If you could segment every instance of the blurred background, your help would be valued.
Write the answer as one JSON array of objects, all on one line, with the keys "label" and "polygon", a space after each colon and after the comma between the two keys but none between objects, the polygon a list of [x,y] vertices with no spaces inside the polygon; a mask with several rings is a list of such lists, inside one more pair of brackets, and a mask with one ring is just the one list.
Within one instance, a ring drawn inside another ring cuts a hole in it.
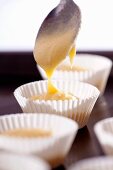
[{"label": "blurred background", "polygon": [[[49,12],[51,10],[58,4],[60,0],[40,0],[42,1],[36,0],[0,0],[0,51],[32,51],[34,46],[35,38],[37,34],[39,28],[42,22],[45,17]],[[81,29],[78,36],[77,43],[77,47],[78,51],[112,51],[113,49],[113,23],[112,19],[113,13],[112,6],[113,8],[113,1],[111,0],[98,0],[100,1],[96,0],[95,1],[91,0],[74,0],[79,6],[81,10],[82,14],[82,22]]]},{"label": "blurred background", "polygon": [[[42,22],[47,15],[61,0],[40,0],[42,1],[36,0],[0,0],[0,74],[4,79],[5,75],[12,76],[24,76],[22,75],[30,76],[34,79],[41,79],[40,74],[37,72],[35,63],[32,52],[33,50],[36,36]],[[113,55],[113,23],[112,19],[113,13],[112,7],[113,7],[113,0],[97,0],[93,1],[89,0],[81,1],[83,0],[74,0],[79,6],[81,10],[82,14],[82,22],[80,31],[77,40],[76,44],[78,53],[91,53],[103,55],[108,57],[112,59]]]}]

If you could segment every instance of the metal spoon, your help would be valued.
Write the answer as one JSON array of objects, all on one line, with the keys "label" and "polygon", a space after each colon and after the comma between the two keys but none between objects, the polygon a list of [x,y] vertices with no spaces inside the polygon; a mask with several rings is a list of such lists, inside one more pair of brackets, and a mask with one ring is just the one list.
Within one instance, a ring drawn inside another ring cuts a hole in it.
[{"label": "metal spoon", "polygon": [[74,42],[76,38],[79,31],[81,20],[81,13],[79,7],[75,4],[73,0],[61,0],[57,7],[52,10],[45,19],[42,24],[39,30],[36,40],[34,50],[34,57],[36,61],[45,71],[48,70],[52,71],[51,69],[55,68],[61,61],[65,59],[65,58],[73,48],[74,46]]}]

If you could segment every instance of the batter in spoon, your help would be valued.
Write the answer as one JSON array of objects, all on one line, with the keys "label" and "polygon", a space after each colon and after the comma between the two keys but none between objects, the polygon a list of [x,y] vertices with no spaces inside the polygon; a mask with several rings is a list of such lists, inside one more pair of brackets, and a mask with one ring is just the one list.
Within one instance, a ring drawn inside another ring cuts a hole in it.
[{"label": "batter in spoon", "polygon": [[45,71],[48,78],[48,92],[49,94],[62,93],[52,84],[51,79],[52,76],[57,66],[65,59],[68,54],[70,58],[70,62],[72,63],[74,57],[76,52],[75,45],[75,39],[77,36],[80,26],[81,18],[81,14],[79,8],[73,1],[74,0],[61,0],[58,6],[50,12],[42,24],[38,33],[35,44],[34,51],[34,57],[36,61],[40,66]]}]

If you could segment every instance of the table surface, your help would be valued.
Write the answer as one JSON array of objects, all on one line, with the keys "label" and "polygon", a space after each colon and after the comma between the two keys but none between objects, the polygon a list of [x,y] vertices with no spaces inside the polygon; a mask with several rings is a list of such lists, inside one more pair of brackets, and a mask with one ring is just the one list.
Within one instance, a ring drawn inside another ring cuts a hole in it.
[{"label": "table surface", "polygon": [[[94,133],[93,128],[95,123],[102,119],[113,116],[113,103],[112,105],[113,97],[113,79],[111,76],[108,81],[107,87],[103,96],[99,97],[99,98],[93,110],[87,126],[79,130],[77,135],[75,139],[71,149],[63,165],[55,169],[58,170],[63,170],[67,169],[74,163],[82,159],[91,157],[104,155],[103,151],[102,150]],[[7,78],[3,80],[0,85],[0,113],[1,115],[15,113],[20,113],[22,112],[16,100],[13,95],[13,90],[22,84],[23,84],[30,81],[30,79],[20,79],[16,80],[8,78]]]}]

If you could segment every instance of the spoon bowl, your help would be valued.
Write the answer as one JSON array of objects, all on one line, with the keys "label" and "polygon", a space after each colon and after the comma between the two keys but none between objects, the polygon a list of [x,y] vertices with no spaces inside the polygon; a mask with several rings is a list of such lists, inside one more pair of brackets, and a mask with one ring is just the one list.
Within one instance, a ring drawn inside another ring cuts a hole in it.
[{"label": "spoon bowl", "polygon": [[[57,7],[52,10],[45,19],[42,24],[39,30],[38,34],[36,38],[34,50],[34,57],[37,63],[46,71],[48,71],[52,73],[58,64],[63,60],[64,60],[67,55],[70,54],[70,60],[72,60],[72,53],[74,53],[74,42],[76,38],[79,31],[80,26],[81,22],[81,13],[79,7],[75,4],[73,0],[61,0]],[[51,68],[51,72],[50,70]]]}]

